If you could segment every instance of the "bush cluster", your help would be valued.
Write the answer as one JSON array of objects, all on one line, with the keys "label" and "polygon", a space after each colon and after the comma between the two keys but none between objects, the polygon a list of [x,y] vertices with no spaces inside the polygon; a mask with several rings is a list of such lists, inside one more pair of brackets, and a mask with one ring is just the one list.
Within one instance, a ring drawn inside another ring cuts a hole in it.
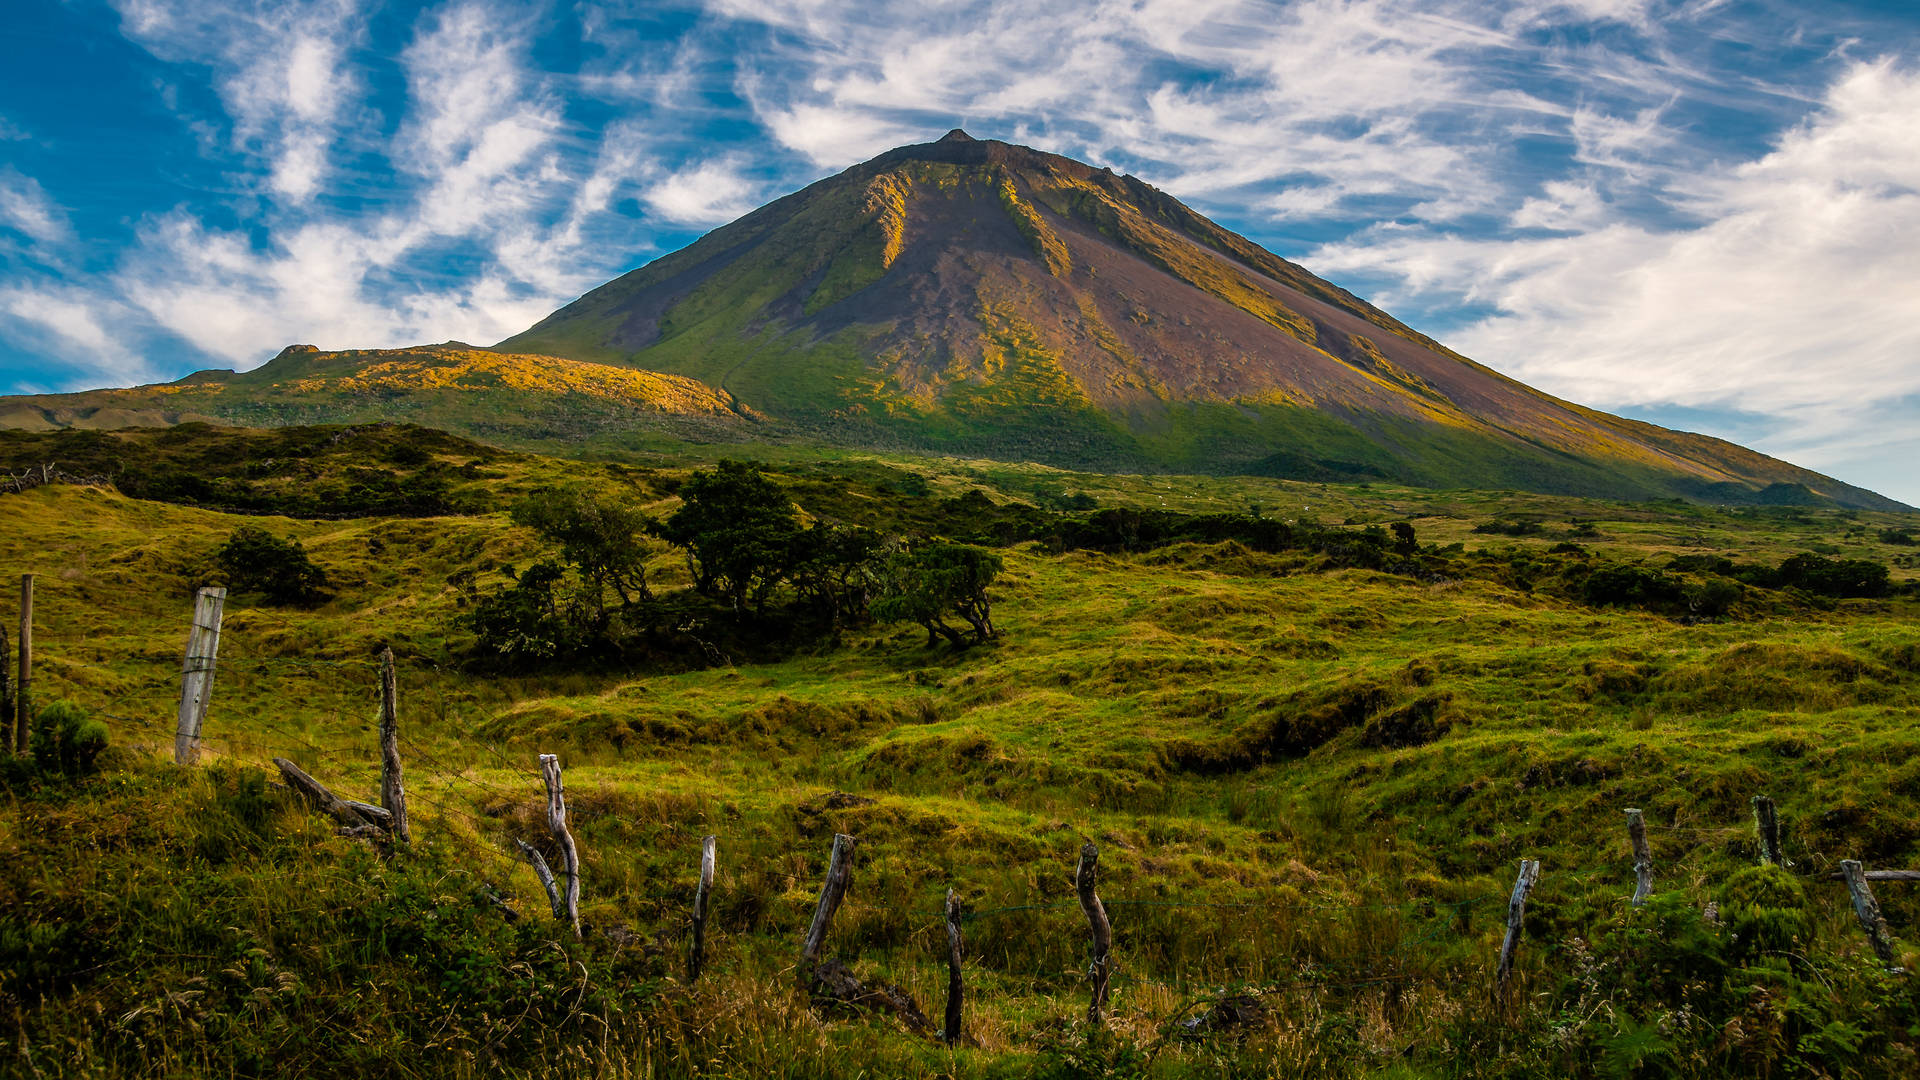
[{"label": "bush cluster", "polygon": [[[614,496],[576,489],[540,493],[514,504],[512,519],[556,547],[556,553],[521,571],[505,567],[506,584],[487,593],[473,588],[465,624],[476,633],[475,657],[512,666],[660,655],[713,663],[734,651],[832,641],[843,628],[879,621],[912,621],[927,629],[930,643],[943,639],[959,648],[995,637],[987,590],[1002,567],[999,555],[960,543],[916,544],[865,527],[820,521],[805,525],[783,489],[750,464],[728,461],[696,473],[677,488],[683,505],[670,516],[657,521]],[[677,595],[657,596],[645,580],[649,538],[667,543],[683,554],[693,585]]]},{"label": "bush cluster", "polygon": [[39,709],[35,716],[31,734],[30,751],[36,768],[45,775],[81,776],[95,772],[97,759],[107,747],[109,738],[106,726],[78,705],[66,700],[56,700]]}]

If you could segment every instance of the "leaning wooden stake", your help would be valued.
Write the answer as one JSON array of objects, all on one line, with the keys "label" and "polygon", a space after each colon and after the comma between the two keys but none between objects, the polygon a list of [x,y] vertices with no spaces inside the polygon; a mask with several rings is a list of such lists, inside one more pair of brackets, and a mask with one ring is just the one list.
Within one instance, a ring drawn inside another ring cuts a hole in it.
[{"label": "leaning wooden stake", "polygon": [[856,841],[854,837],[844,834],[836,834],[815,912],[805,938],[797,974],[802,987],[810,986],[834,915],[850,884],[851,863]]},{"label": "leaning wooden stake", "polygon": [[1500,952],[1497,970],[1497,993],[1504,1002],[1514,956],[1521,936],[1527,898],[1540,873],[1540,864],[1538,860],[1521,859],[1520,870],[1510,900],[1506,932]]},{"label": "leaning wooden stake", "polygon": [[381,828],[384,824],[377,813],[368,813],[380,809],[342,799],[303,771],[295,764],[286,758],[272,758],[273,763],[279,770],[289,786],[310,804],[335,819],[343,828],[356,830],[371,826]]},{"label": "leaning wooden stake", "polygon": [[397,727],[397,680],[393,654],[390,648],[384,648],[381,655],[382,675],[382,695],[380,725],[380,739],[382,754],[382,773],[381,796],[383,806],[391,813],[391,833],[402,844],[410,843],[410,832],[407,814]]},{"label": "leaning wooden stake", "polygon": [[1898,967],[1898,960],[1894,945],[1879,906],[1869,886],[1861,863],[1857,860],[1844,860],[1839,864],[1850,892],[1856,917],[1879,958],[1890,967]]},{"label": "leaning wooden stake", "polygon": [[1096,891],[1098,854],[1097,848],[1090,842],[1083,844],[1075,879],[1078,899],[1090,926],[1092,954],[1087,974],[1091,985],[1091,997],[1088,1012],[1088,1023],[1095,1025],[1102,1024],[1102,1014],[1108,1000],[1111,975],[1111,924]]},{"label": "leaning wooden stake", "polygon": [[948,941],[949,981],[942,1037],[948,1046],[957,1045],[962,1037],[963,1001],[961,907],[955,891],[950,888],[946,895],[946,916]]},{"label": "leaning wooden stake", "polygon": [[[19,613],[18,666],[14,692],[15,698],[15,752],[22,754],[28,753],[31,715],[31,683],[34,574],[24,574],[21,579]],[[0,726],[4,726],[4,717],[0,717]]]},{"label": "leaning wooden stake", "polygon": [[543,855],[536,849],[516,838],[515,843],[532,867],[548,896],[555,920],[565,919],[565,907],[554,876]]},{"label": "leaning wooden stake", "polygon": [[1785,867],[1787,865],[1781,853],[1778,823],[1773,799],[1766,796],[1754,796],[1751,801],[1759,844],[1761,863]]},{"label": "leaning wooden stake", "polygon": [[688,984],[696,983],[702,971],[710,892],[715,874],[717,857],[717,837],[708,834],[703,840],[700,874],[693,905],[691,945],[688,960]]},{"label": "leaning wooden stake", "polygon": [[198,589],[183,662],[175,750],[176,763],[185,765],[194,764],[200,752],[202,731],[211,695],[226,589],[216,587]]},{"label": "leaning wooden stake", "polygon": [[578,906],[580,891],[578,854],[574,839],[569,831],[561,777],[561,766],[557,755],[541,755],[540,760],[548,796],[548,820],[550,831],[560,848],[566,881],[564,895],[567,920],[571,923],[577,938],[580,934]]},{"label": "leaning wooden stake", "polygon": [[1632,899],[1632,905],[1637,908],[1643,906],[1653,890],[1652,877],[1652,861],[1642,811],[1638,809],[1627,809],[1629,835],[1634,859],[1634,869],[1636,876],[1636,887]]}]

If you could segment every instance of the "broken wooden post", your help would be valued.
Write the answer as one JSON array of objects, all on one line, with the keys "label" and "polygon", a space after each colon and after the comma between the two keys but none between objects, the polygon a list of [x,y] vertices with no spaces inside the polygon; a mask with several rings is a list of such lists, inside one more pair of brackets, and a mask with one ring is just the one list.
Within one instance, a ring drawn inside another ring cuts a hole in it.
[{"label": "broken wooden post", "polygon": [[[15,716],[15,752],[23,755],[29,751],[31,716],[32,614],[35,574],[22,574],[20,592],[18,648],[18,665],[14,691]],[[4,718],[0,716],[0,724],[4,724]]]},{"label": "broken wooden post", "polygon": [[1091,942],[1091,958],[1087,974],[1091,985],[1091,997],[1088,1012],[1088,1023],[1095,1025],[1101,1024],[1103,1011],[1108,1001],[1111,973],[1111,925],[1103,905],[1096,894],[1098,850],[1090,841],[1083,844],[1075,877],[1078,899],[1090,926]]},{"label": "broken wooden post", "polygon": [[1890,967],[1898,967],[1898,958],[1884,918],[1868,884],[1861,862],[1857,860],[1842,860],[1840,866],[1850,892],[1856,917],[1880,960]]},{"label": "broken wooden post", "polygon": [[176,736],[175,763],[186,765],[196,762],[200,750],[202,729],[210,699],[226,590],[218,587],[197,590],[182,670],[182,682]]},{"label": "broken wooden post", "polygon": [[942,1035],[945,1042],[950,1047],[958,1044],[962,1037],[963,1000],[961,910],[956,892],[950,888],[946,896],[946,917],[948,942],[949,982]]},{"label": "broken wooden post", "polygon": [[803,987],[810,985],[833,917],[850,883],[851,861],[856,842],[854,837],[844,834],[835,834],[827,869],[811,923],[804,939],[798,974]]},{"label": "broken wooden post", "polygon": [[1630,839],[1634,860],[1634,869],[1636,876],[1636,887],[1632,899],[1632,907],[1642,907],[1652,892],[1652,861],[1642,811],[1638,809],[1626,809]]},{"label": "broken wooden post", "polygon": [[1756,827],[1761,863],[1785,867],[1787,864],[1781,854],[1778,823],[1773,800],[1766,796],[1754,796],[1751,801]]},{"label": "broken wooden post", "polygon": [[1511,895],[1507,920],[1507,928],[1499,956],[1497,971],[1497,993],[1504,1002],[1513,960],[1521,934],[1527,898],[1539,875],[1540,865],[1538,860],[1521,859],[1520,871]]},{"label": "broken wooden post", "polygon": [[[1877,881],[1908,882],[1920,881],[1920,871],[1912,870],[1864,870],[1861,876],[1867,882]],[[1844,880],[1846,876],[1843,872],[1833,872],[1827,876],[1832,880]]]},{"label": "broken wooden post", "polygon": [[367,803],[349,799],[341,799],[340,801],[370,823],[382,829],[390,829],[392,818],[390,812],[382,807]]},{"label": "broken wooden post", "polygon": [[355,829],[365,826],[383,826],[376,816],[365,813],[354,804],[340,798],[286,758],[273,758],[272,762],[279,770],[289,786],[311,805],[332,817],[344,828]]},{"label": "broken wooden post", "polygon": [[571,923],[577,938],[580,934],[578,906],[580,891],[578,854],[574,839],[569,831],[561,777],[561,766],[557,755],[542,754],[540,760],[548,797],[548,817],[549,829],[560,848],[566,880],[564,896],[567,920]]},{"label": "broken wooden post", "polygon": [[383,649],[381,656],[382,672],[382,695],[380,725],[382,760],[381,801],[391,815],[391,832],[401,844],[410,843],[410,832],[407,814],[397,727],[397,680],[393,654],[390,647]]},{"label": "broken wooden post", "polygon": [[547,894],[555,920],[563,920],[566,916],[566,910],[553,874],[543,855],[537,850],[523,841],[516,839],[515,843],[532,867]]},{"label": "broken wooden post", "polygon": [[711,835],[704,837],[699,879],[693,904],[691,944],[688,961],[688,984],[696,983],[703,968],[705,936],[710,893],[716,869],[717,853],[717,838]]}]

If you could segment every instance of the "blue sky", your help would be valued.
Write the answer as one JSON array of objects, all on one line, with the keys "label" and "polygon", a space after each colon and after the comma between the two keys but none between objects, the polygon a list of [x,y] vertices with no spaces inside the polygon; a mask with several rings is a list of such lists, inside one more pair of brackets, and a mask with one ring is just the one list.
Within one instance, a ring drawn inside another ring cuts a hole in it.
[{"label": "blue sky", "polygon": [[934,138],[953,125],[1133,172],[1495,368],[1583,404],[1730,438],[1920,505],[1920,6],[1909,0],[1307,0],[1251,4],[1234,0],[941,0],[923,4],[788,0],[535,4],[237,0],[22,0],[0,42],[0,393],[166,380],[202,367],[253,367],[292,341],[338,348],[506,338],[591,286],[678,247],[753,206],[898,144]]}]

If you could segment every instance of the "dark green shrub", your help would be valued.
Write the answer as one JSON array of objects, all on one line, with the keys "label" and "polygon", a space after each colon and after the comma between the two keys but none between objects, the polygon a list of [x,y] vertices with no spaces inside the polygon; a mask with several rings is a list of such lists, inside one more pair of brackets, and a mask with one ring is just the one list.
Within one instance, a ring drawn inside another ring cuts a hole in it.
[{"label": "dark green shrub", "polygon": [[327,598],[324,589],[328,582],[326,572],[312,561],[298,541],[281,539],[259,527],[245,526],[235,531],[215,557],[225,576],[227,587],[236,592],[263,594],[272,605],[312,606]]},{"label": "dark green shrub", "polygon": [[1868,598],[1885,596],[1890,588],[1888,566],[1865,560],[1838,560],[1807,552],[1790,557],[1782,563],[1778,571],[1779,586],[1798,588],[1810,593],[1837,598]]},{"label": "dark green shrub", "polygon": [[562,611],[555,587],[567,573],[558,563],[550,560],[539,562],[516,575],[511,566],[502,569],[512,584],[491,593],[476,596],[463,620],[477,635],[474,652],[512,667],[528,667],[575,654],[584,641],[579,627]]},{"label": "dark green shrub", "polygon": [[1483,523],[1474,527],[1473,532],[1477,534],[1519,537],[1542,535],[1545,531],[1544,525],[1536,521],[1522,521],[1496,520]]},{"label": "dark green shrub", "polygon": [[1596,567],[1581,585],[1582,599],[1595,606],[1621,606],[1663,609],[1675,606],[1684,598],[1682,581],[1657,569],[1636,564],[1613,564]]},{"label": "dark green shrub", "polygon": [[42,772],[76,776],[85,775],[94,771],[97,759],[108,745],[108,732],[104,724],[94,719],[80,706],[65,700],[56,700],[42,707],[35,718],[31,741],[31,752],[36,765]]},{"label": "dark green shrub", "polygon": [[1719,617],[1724,615],[1745,595],[1740,583],[1725,578],[1715,577],[1700,584],[1687,586],[1684,591],[1684,599],[1690,613],[1704,617]]},{"label": "dark green shrub", "polygon": [[1777,866],[1763,865],[1745,868],[1730,877],[1721,890],[1721,917],[1732,938],[1732,952],[1737,959],[1750,959],[1774,953],[1802,950],[1814,933],[1814,921],[1803,887],[1789,872]]}]

